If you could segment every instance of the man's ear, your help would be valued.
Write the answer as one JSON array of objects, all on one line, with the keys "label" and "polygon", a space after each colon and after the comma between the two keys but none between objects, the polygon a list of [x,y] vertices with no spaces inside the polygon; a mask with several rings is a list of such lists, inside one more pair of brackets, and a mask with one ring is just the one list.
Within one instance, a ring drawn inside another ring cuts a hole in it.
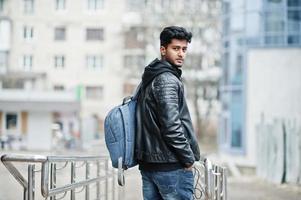
[{"label": "man's ear", "polygon": [[161,46],[160,49],[161,56],[165,56],[166,54],[166,48],[163,46]]}]

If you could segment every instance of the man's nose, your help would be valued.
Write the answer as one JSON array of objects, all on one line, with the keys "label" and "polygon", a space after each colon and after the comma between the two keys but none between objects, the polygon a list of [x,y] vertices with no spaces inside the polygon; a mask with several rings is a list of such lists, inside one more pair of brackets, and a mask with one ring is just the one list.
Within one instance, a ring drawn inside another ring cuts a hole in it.
[{"label": "man's nose", "polygon": [[185,53],[183,50],[181,50],[178,52],[178,56],[183,57],[184,57]]}]

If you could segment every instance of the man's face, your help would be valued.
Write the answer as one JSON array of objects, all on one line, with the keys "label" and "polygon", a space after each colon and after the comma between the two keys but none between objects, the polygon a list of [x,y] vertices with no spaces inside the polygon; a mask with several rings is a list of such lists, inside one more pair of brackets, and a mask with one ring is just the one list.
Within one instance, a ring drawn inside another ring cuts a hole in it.
[{"label": "man's face", "polygon": [[186,40],[173,39],[172,38],[171,43],[168,44],[167,47],[161,46],[160,50],[162,58],[162,59],[167,61],[172,64],[178,66],[176,67],[180,67],[183,65],[186,54],[188,43]]}]

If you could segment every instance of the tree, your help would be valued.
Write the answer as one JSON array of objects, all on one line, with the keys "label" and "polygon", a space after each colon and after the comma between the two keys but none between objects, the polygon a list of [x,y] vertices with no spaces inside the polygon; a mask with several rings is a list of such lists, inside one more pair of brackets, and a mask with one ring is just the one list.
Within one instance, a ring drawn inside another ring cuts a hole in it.
[{"label": "tree", "polygon": [[[187,87],[188,98],[192,103],[195,116],[195,125],[196,131],[199,137],[203,136],[206,129],[206,124],[205,119],[210,115],[212,108],[212,103],[217,97],[217,91],[219,78],[220,74],[216,68],[219,64],[220,56],[220,30],[219,18],[221,6],[220,0],[150,0],[146,1],[140,1],[136,8],[136,13],[139,13],[139,19],[134,26],[143,27],[143,39],[144,43],[143,50],[147,63],[152,59],[158,55],[159,43],[158,36],[164,26],[177,25],[184,26],[193,33],[193,41],[190,46],[188,55],[184,67],[186,66],[184,80]],[[205,107],[202,102],[206,101],[208,106]],[[211,69],[214,69],[213,74]]]}]

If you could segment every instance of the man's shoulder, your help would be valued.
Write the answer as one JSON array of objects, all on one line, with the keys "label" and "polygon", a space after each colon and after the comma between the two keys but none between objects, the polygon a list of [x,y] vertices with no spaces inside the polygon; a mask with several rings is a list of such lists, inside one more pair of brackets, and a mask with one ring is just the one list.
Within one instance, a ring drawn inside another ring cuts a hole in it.
[{"label": "man's shoulder", "polygon": [[179,80],[176,75],[171,72],[164,72],[158,75],[154,78],[153,83],[178,83],[179,81]]}]

